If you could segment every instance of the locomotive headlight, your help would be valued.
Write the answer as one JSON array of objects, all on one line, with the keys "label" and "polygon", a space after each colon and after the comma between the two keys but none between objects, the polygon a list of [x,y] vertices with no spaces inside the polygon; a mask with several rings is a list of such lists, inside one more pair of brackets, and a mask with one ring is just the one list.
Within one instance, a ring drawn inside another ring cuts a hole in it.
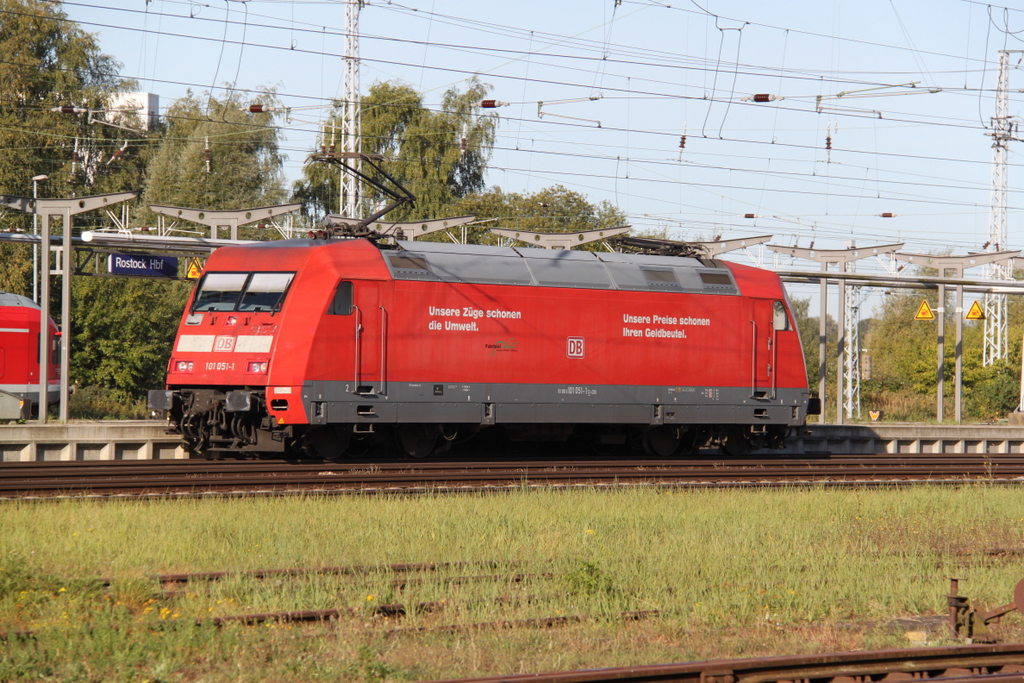
[{"label": "locomotive headlight", "polygon": [[193,371],[194,365],[194,361],[179,360],[174,362],[174,372],[190,373]]},{"label": "locomotive headlight", "polygon": [[233,326],[237,324],[237,317],[235,316],[230,316],[226,318],[226,325],[229,326]]},{"label": "locomotive headlight", "polygon": [[263,374],[267,373],[268,369],[268,361],[249,361],[247,365],[247,372],[250,373]]}]

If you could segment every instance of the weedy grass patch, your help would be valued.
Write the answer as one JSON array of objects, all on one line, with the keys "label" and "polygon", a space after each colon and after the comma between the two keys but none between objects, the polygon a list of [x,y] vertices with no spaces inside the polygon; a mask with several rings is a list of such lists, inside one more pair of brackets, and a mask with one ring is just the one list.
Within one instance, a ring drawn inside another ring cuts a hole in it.
[{"label": "weedy grass patch", "polygon": [[[258,498],[222,500],[10,502],[0,506],[0,629],[7,636],[0,653],[0,679],[215,681],[402,681],[908,645],[905,634],[883,627],[895,617],[944,614],[948,576],[964,578],[960,592],[989,607],[1009,602],[1024,569],[1024,493],[1011,487],[965,486],[862,490],[803,488],[764,490],[521,490],[499,494]],[[390,565],[397,563],[462,563],[419,572],[371,571],[349,575],[310,574],[256,578],[234,574],[218,581],[162,587],[150,578],[154,574],[301,567]],[[213,624],[214,617],[285,611],[338,609],[341,617],[328,623]],[[1019,615],[1001,626],[1008,637],[1024,635]],[[405,617],[382,617],[381,605],[404,605]]]}]

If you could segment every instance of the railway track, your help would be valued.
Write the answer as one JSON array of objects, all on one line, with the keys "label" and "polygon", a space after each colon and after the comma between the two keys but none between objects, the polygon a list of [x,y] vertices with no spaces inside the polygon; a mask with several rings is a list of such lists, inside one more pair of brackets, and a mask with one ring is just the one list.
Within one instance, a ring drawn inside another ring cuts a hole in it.
[{"label": "railway track", "polygon": [[0,499],[65,496],[158,497],[314,493],[326,494],[363,493],[410,493],[426,491],[480,491],[517,489],[525,487],[611,487],[627,485],[653,485],[667,487],[758,487],[799,485],[860,486],[932,484],[959,484],[978,481],[1010,485],[1024,482],[1024,455],[944,455],[922,454],[860,456],[832,455],[735,459],[713,458],[556,460],[552,459],[473,461],[292,463],[280,461],[61,461],[0,464]]},{"label": "railway track", "polygon": [[855,683],[913,681],[940,679],[945,683],[1024,683],[1024,644],[1005,644],[905,649],[759,658],[535,674],[527,674],[458,680],[457,683],[628,683],[790,683],[812,680],[816,683]]}]

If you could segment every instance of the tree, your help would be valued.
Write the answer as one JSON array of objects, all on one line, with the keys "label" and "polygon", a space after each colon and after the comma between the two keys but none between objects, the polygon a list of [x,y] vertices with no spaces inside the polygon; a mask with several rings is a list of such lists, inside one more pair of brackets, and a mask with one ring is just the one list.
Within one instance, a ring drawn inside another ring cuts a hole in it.
[{"label": "tree", "polygon": [[[105,193],[136,189],[140,183],[146,145],[132,144],[144,141],[146,133],[126,131],[106,124],[111,94],[131,88],[134,84],[118,77],[119,63],[101,53],[94,37],[67,19],[59,4],[37,0],[0,0],[0,150],[0,194],[31,196],[33,175],[49,176],[39,193],[43,196],[69,196]],[[31,249],[18,245],[0,245],[0,285],[8,292],[31,294]],[[0,228],[31,231],[32,216],[24,213],[0,210]],[[64,105],[79,108],[91,113],[64,113],[51,111]],[[122,122],[127,128],[138,122],[129,115]],[[75,219],[78,225],[95,219],[86,215]]]},{"label": "tree", "polygon": [[250,104],[263,105],[269,109],[276,103],[272,94],[265,94],[250,102],[234,91],[221,101],[211,97],[202,100],[191,92],[174,102],[167,110],[165,131],[146,173],[145,203],[217,210],[237,209],[282,203],[285,199],[282,170],[282,159],[279,153],[277,128],[273,127],[274,112],[249,113]]},{"label": "tree", "polygon": [[[432,111],[424,106],[422,96],[409,85],[389,82],[376,82],[361,102],[361,152],[369,154],[380,154],[386,156],[385,171],[418,197],[414,206],[402,206],[387,216],[394,221],[447,216],[452,204],[466,195],[484,190],[486,165],[490,155],[497,123],[496,113],[481,114],[479,104],[490,88],[473,78],[468,82],[464,92],[452,87],[444,94],[439,111]],[[293,198],[304,203],[303,213],[312,220],[339,211],[339,171],[336,166],[312,162],[305,168],[304,177],[293,187]],[[363,183],[362,189],[367,212],[388,200],[378,191]],[[336,109],[329,118],[324,131],[340,130],[340,113]],[[337,142],[333,132],[325,134],[324,147],[334,147]]]},{"label": "tree", "polygon": [[128,402],[142,398],[148,389],[162,388],[166,366],[179,320],[193,283],[178,281],[157,281],[143,278],[79,277],[73,281],[72,315],[75,325],[72,341],[70,382],[80,385],[99,387]]},{"label": "tree", "polygon": [[[935,291],[894,290],[888,292],[872,330],[867,337],[866,346],[871,349],[873,377],[863,385],[863,395],[873,408],[884,410],[891,420],[933,420],[936,414],[937,368],[937,331],[935,321],[916,321],[914,317],[922,299],[927,299],[932,310],[945,309],[947,335],[942,369],[945,380],[944,414],[951,415],[954,408],[955,353],[954,332],[956,322],[951,291],[941,308]],[[964,325],[963,346],[963,411],[966,420],[990,420],[1003,418],[1016,407],[1018,402],[1022,320],[1024,304],[1019,297],[1010,297],[1009,353],[1007,358],[987,366],[982,363],[984,324],[970,322]]]},{"label": "tree", "polygon": [[472,241],[479,243],[496,243],[498,238],[489,232],[489,227],[501,227],[540,232],[574,232],[598,229],[604,229],[626,225],[627,217],[623,212],[606,200],[594,205],[584,195],[557,184],[531,194],[508,193],[497,187],[487,192],[469,195],[450,206],[446,215],[476,215],[479,221],[488,221],[484,226],[473,228],[469,235]]}]

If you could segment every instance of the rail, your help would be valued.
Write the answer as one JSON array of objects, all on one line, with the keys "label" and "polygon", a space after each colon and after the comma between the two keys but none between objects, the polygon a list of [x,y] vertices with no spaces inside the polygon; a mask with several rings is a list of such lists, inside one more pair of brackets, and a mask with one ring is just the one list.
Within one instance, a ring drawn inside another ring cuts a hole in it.
[{"label": "rail", "polygon": [[1019,683],[1024,681],[1024,644],[1003,644],[921,648],[743,659],[592,670],[460,679],[457,683],[663,683],[792,683],[796,681],[813,681],[817,683],[843,683],[940,679],[945,683],[992,682]]},{"label": "rail", "polygon": [[82,462],[8,463],[0,468],[0,500],[49,496],[129,496],[168,497],[226,495],[350,494],[493,491],[520,490],[530,487],[559,488],[617,488],[629,486],[696,489],[701,488],[759,488],[800,485],[847,487],[942,485],[960,486],[973,482],[1017,487],[1024,478],[1024,457],[1011,455],[967,458],[960,456],[852,456],[782,457],[771,459],[704,458],[566,460],[565,452],[553,452],[545,459],[496,459],[480,453],[477,460],[425,461],[354,459],[346,462],[224,461],[187,460],[138,462]]}]

